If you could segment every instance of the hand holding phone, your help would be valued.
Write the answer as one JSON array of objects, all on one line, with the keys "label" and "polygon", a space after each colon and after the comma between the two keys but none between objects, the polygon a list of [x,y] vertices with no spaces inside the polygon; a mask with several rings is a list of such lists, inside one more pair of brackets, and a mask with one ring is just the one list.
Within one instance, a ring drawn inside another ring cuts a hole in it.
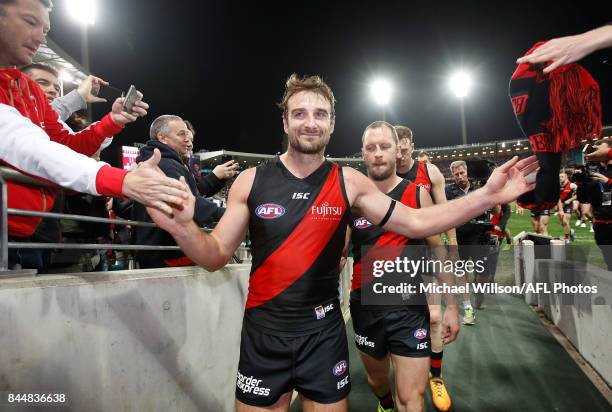
[{"label": "hand holding phone", "polygon": [[126,112],[131,114],[133,111],[134,102],[142,100],[143,96],[141,92],[136,89],[134,85],[131,85],[126,95],[123,103],[123,107]]},{"label": "hand holding phone", "polygon": [[124,125],[135,121],[139,117],[144,117],[147,113],[149,106],[146,102],[142,101],[143,94],[137,90],[134,86],[131,86],[126,96],[117,99],[113,104],[110,115],[116,124]]},{"label": "hand holding phone", "polygon": [[92,84],[91,93],[92,96],[96,96],[97,97],[99,95],[100,89],[101,88],[100,83],[96,82]]},{"label": "hand holding phone", "polygon": [[586,154],[586,159],[590,162],[599,162],[603,161],[606,162],[611,159],[610,154],[610,148],[608,144],[602,144],[597,146],[591,145],[589,146],[593,149]]},{"label": "hand holding phone", "polygon": [[98,77],[92,75],[88,75],[77,87],[77,92],[83,99],[87,103],[93,103],[106,102],[107,100],[98,96],[101,86],[105,86],[109,83]]}]

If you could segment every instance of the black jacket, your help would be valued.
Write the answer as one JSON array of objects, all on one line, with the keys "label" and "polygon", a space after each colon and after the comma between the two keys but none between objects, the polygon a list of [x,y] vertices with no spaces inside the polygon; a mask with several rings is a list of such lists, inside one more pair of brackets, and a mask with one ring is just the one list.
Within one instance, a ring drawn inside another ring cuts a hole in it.
[{"label": "black jacket", "polygon": [[[472,239],[482,237],[488,228],[475,222],[480,221],[484,221],[488,220],[487,215],[483,214],[455,228],[456,230],[458,245],[471,243]],[[465,196],[466,194],[454,181],[453,183],[447,184],[445,188],[445,193],[448,201]],[[468,192],[474,191],[476,186],[474,181],[470,180],[470,188]]]},{"label": "black jacket", "polygon": [[[194,220],[199,226],[217,221],[221,218],[225,209],[206,199],[199,194],[193,176],[181,160],[179,154],[166,145],[156,140],[149,140],[145,146],[140,149],[140,153],[136,160],[138,162],[145,161],[151,157],[155,148],[159,149],[161,153],[160,168],[167,176],[178,180],[180,176],[183,176],[192,193],[196,198]],[[174,239],[166,232],[158,228],[135,226],[134,231],[136,244],[151,245],[176,245]],[[168,251],[170,252],[153,252],[147,253],[139,252],[138,254],[141,265],[146,267],[163,266],[162,260],[183,256],[180,252]],[[152,222],[144,206],[135,201],[133,209],[133,220]],[[148,265],[144,260],[156,260]]]},{"label": "black jacket", "polygon": [[197,176],[195,179],[197,188],[199,192],[202,196],[209,197],[214,195],[224,188],[225,184],[225,181],[218,178],[218,177],[212,172],[205,176]]}]

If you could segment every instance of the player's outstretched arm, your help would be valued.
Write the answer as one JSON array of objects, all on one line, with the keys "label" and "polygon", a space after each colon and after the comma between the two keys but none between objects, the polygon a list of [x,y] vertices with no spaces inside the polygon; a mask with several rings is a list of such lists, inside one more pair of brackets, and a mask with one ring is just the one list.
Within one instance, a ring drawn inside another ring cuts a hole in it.
[{"label": "player's outstretched arm", "polygon": [[[534,156],[519,161],[517,156],[495,169],[484,187],[465,196],[451,201],[443,205],[435,205],[431,207],[418,209],[411,209],[397,202],[384,224],[384,228],[411,238],[422,239],[442,232],[466,222],[498,204],[509,203],[525,192],[533,190],[535,185],[526,181],[526,176],[536,171],[539,166],[536,160]],[[391,209],[392,200],[378,190],[372,182],[360,173],[350,168],[345,168],[344,174],[348,198],[353,208],[372,223],[380,224]]]},{"label": "player's outstretched arm", "polygon": [[146,208],[153,220],[163,229],[170,233],[186,255],[199,265],[210,271],[215,271],[227,264],[232,255],[244,238],[248,227],[249,215],[247,200],[255,174],[255,169],[249,169],[241,174],[233,184],[228,197],[228,203],[225,213],[211,234],[207,234],[198,227],[193,220],[195,198],[191,195],[187,205],[181,210],[177,209],[170,215],[151,208]]}]

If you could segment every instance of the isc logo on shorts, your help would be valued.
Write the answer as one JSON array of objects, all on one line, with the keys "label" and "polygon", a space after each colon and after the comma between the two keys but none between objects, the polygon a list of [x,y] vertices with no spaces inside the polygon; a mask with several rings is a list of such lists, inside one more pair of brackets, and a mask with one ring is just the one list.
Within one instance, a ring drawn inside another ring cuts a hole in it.
[{"label": "isc logo on shorts", "polygon": [[273,219],[278,218],[285,214],[285,208],[280,205],[271,203],[268,203],[257,206],[255,210],[255,214],[259,217],[263,219]]},{"label": "isc logo on shorts", "polygon": [[418,329],[417,329],[414,334],[414,337],[421,340],[426,338],[427,336],[427,330],[422,328]]},{"label": "isc logo on shorts", "polygon": [[373,225],[366,219],[362,217],[357,219],[353,222],[353,226],[357,229],[365,229]]},{"label": "isc logo on shorts", "polygon": [[348,375],[341,380],[337,382],[337,390],[339,390],[341,389],[348,384],[349,380],[349,375]]},{"label": "isc logo on shorts", "polygon": [[330,311],[334,308],[334,304],[333,303],[323,307],[322,305],[315,308],[315,312],[317,320],[323,319],[326,315],[326,313]]},{"label": "isc logo on shorts", "polygon": [[332,371],[335,376],[340,376],[344,374],[347,370],[348,366],[348,363],[344,360],[343,360],[339,362],[334,366]]}]

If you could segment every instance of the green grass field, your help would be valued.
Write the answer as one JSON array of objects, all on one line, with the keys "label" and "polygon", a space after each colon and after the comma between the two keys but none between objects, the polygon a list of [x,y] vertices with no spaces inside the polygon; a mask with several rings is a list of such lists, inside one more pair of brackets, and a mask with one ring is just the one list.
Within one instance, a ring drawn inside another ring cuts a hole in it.
[{"label": "green grass field", "polygon": [[[594,233],[590,232],[590,224],[585,228],[575,227],[576,217],[573,215],[569,226],[575,231],[575,240],[567,247],[566,251],[567,259],[586,262],[595,266],[605,268],[604,261],[600,250],[595,243],[594,238]],[[501,251],[499,259],[498,270],[496,277],[501,283],[514,282],[514,260],[513,249]],[[512,215],[507,224],[507,228],[510,230],[512,238],[523,231],[528,232],[534,232],[531,223],[529,211],[525,210],[524,214],[520,215],[515,212],[516,206],[512,204]],[[558,216],[551,215],[549,220],[548,229],[549,235],[556,238],[564,239],[564,232],[559,220]]]},{"label": "green grass field", "polygon": [[[523,215],[515,214],[515,203],[512,206],[512,215],[508,222],[507,227],[510,231],[513,237],[522,231],[533,232],[529,211],[525,210]],[[594,234],[589,231],[590,227],[587,223],[587,228],[575,227],[576,217],[572,215],[570,226],[575,232],[575,238],[574,245],[586,245],[596,247],[594,240]],[[564,238],[564,233],[563,228],[560,223],[558,216],[551,215],[549,220],[548,229],[549,235],[556,238]]]}]

